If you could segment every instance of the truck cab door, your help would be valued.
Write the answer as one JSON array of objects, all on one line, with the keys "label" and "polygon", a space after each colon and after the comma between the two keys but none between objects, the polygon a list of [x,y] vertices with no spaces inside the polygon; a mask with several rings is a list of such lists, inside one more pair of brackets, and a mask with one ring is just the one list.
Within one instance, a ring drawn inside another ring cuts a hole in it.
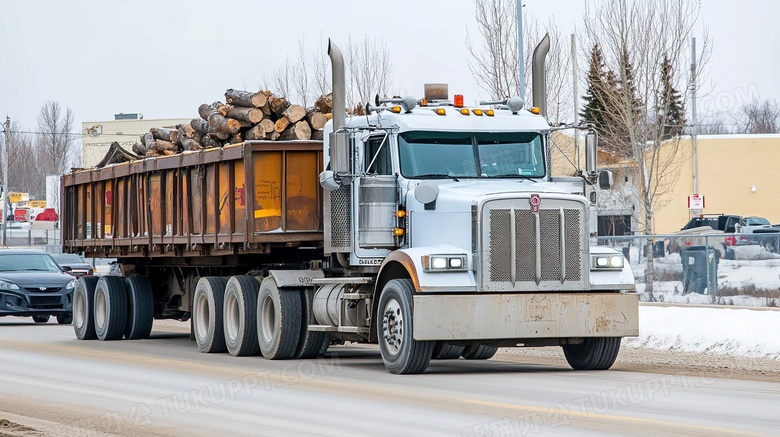
[{"label": "truck cab door", "polygon": [[[363,143],[361,176],[358,181],[357,194],[358,216],[358,245],[360,249],[391,249],[396,247],[396,238],[393,232],[396,225],[396,213],[398,202],[397,178],[393,169],[390,142],[390,136],[384,133],[369,136]],[[365,254],[369,256],[378,256],[375,254]]]}]

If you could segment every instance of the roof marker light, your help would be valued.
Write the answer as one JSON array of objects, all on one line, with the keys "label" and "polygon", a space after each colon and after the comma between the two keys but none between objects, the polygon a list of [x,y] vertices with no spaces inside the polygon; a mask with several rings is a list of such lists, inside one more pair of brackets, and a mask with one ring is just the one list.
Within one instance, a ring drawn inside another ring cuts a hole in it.
[{"label": "roof marker light", "polygon": [[462,107],[464,106],[464,102],[463,95],[459,94],[455,94],[457,95],[454,95],[454,106],[457,107]]},{"label": "roof marker light", "polygon": [[478,116],[482,116],[483,115],[483,111],[480,109],[476,109],[472,110],[473,114]]},{"label": "roof marker light", "polygon": [[443,108],[438,108],[434,110],[435,113],[439,115],[446,115],[446,110]]},{"label": "roof marker light", "polygon": [[494,116],[495,114],[494,110],[490,109],[486,110],[485,111],[485,115],[490,116]]},{"label": "roof marker light", "polygon": [[529,110],[534,114],[540,114],[540,108],[538,107],[533,107]]},{"label": "roof marker light", "polygon": [[464,108],[460,110],[461,114],[466,115],[470,115],[470,113],[468,109],[466,108]]}]

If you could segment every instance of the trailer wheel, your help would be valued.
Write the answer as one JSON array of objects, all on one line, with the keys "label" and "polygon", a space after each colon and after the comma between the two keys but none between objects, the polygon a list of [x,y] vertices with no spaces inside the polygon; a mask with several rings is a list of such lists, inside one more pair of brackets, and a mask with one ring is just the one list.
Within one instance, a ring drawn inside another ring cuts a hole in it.
[{"label": "trailer wheel", "polygon": [[256,324],[256,308],[259,283],[253,276],[232,276],[228,281],[225,289],[224,302],[224,329],[226,346],[229,353],[233,356],[240,356],[257,355],[259,351]]},{"label": "trailer wheel", "polygon": [[562,347],[567,361],[572,368],[576,370],[607,370],[612,366],[619,352],[621,340],[621,337],[591,337],[586,339],[583,343],[579,344],[563,345]]},{"label": "trailer wheel", "polygon": [[261,282],[257,303],[257,330],[260,349],[264,357],[268,359],[289,359],[295,357],[298,346],[302,321],[301,296],[298,289],[279,289],[272,277],[267,277]]},{"label": "trailer wheel", "polygon": [[121,339],[124,334],[127,320],[127,293],[123,278],[114,276],[105,276],[100,278],[95,289],[94,306],[94,317],[95,329],[98,339],[103,340],[116,340]]},{"label": "trailer wheel", "polygon": [[440,359],[438,360],[447,359],[456,359],[460,358],[466,346],[460,346],[448,344],[445,342],[437,341],[433,349],[432,355],[431,359]]},{"label": "trailer wheel", "polygon": [[126,327],[124,335],[126,339],[145,339],[149,337],[152,329],[154,318],[154,309],[153,292],[147,276],[133,276],[125,279],[128,299],[128,307]]},{"label": "trailer wheel", "polygon": [[434,341],[418,341],[413,339],[413,320],[412,297],[413,288],[412,281],[408,279],[392,279],[384,287],[380,297],[377,318],[377,331],[381,355],[386,368],[392,374],[408,374],[423,373],[429,364],[435,343]]},{"label": "trailer wheel", "polygon": [[201,352],[208,353],[219,353],[227,351],[225,340],[223,322],[223,310],[224,296],[227,280],[222,277],[202,277],[197,283],[193,299],[193,328],[196,342]]},{"label": "trailer wheel", "polygon": [[98,339],[95,330],[93,312],[95,288],[100,277],[88,276],[83,276],[77,280],[74,292],[72,312],[73,316],[73,326],[75,334],[79,340],[89,340]]},{"label": "trailer wheel", "polygon": [[465,359],[474,360],[484,360],[492,358],[497,352],[497,348],[481,344],[475,344],[464,348],[462,355]]},{"label": "trailer wheel", "polygon": [[325,342],[330,343],[330,339],[326,332],[322,331],[309,331],[308,327],[312,321],[312,311],[314,291],[309,289],[302,289],[300,293],[301,297],[302,313],[299,343],[295,354],[295,358],[300,359],[311,359],[323,354],[322,350]]}]

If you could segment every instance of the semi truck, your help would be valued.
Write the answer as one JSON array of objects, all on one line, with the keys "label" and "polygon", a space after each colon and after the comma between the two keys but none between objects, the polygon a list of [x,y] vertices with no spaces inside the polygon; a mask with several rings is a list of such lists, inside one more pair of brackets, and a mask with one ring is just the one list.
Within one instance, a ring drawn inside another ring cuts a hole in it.
[{"label": "semi truck", "polygon": [[573,369],[609,369],[615,360],[623,337],[638,335],[638,300],[630,268],[619,252],[595,245],[595,209],[598,181],[595,141],[586,141],[588,169],[582,177],[551,177],[549,133],[553,130],[544,117],[544,59],[550,42],[545,38],[534,53],[534,108],[515,98],[466,107],[458,94],[452,100],[441,86],[428,86],[428,97],[379,99],[361,116],[346,117],[343,59],[335,43],[327,46],[333,69],[333,119],[326,124],[323,141],[256,141],[73,172],[62,177],[63,252],[118,259],[123,277],[80,278],[73,294],[74,330],[79,339],[111,340],[148,338],[154,318],[190,321],[192,336],[201,352],[259,355],[267,359],[304,359],[320,356],[331,346],[347,342],[376,343],[387,371],[396,374],[424,373],[432,359],[489,359],[499,347],[560,346]]}]

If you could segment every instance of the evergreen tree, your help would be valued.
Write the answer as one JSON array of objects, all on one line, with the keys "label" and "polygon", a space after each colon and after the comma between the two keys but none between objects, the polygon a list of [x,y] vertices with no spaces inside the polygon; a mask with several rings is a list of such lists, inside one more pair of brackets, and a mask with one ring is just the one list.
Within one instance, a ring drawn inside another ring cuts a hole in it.
[{"label": "evergreen tree", "polygon": [[673,76],[673,72],[671,62],[667,55],[665,56],[661,70],[661,75],[662,87],[661,94],[658,99],[660,103],[657,109],[657,116],[659,119],[659,124],[663,130],[663,139],[669,139],[674,137],[680,135],[686,122],[684,104],[680,92],[675,89],[672,84]]},{"label": "evergreen tree", "polygon": [[592,49],[589,70],[587,78],[587,88],[585,96],[583,96],[585,103],[583,110],[580,114],[583,120],[594,124],[599,132],[604,125],[606,116],[605,104],[606,100],[604,97],[603,92],[606,80],[604,63],[602,53],[598,44],[594,44]]}]

